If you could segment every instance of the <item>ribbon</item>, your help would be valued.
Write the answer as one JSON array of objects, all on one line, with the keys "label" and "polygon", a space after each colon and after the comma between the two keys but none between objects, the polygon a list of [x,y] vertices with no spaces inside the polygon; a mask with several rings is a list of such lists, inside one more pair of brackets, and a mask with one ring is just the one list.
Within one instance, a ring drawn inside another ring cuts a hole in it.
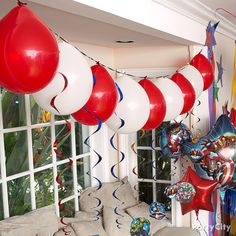
[{"label": "ribbon", "polygon": [[[89,143],[89,139],[94,135],[101,130],[102,126],[102,120],[98,117],[95,114],[94,116],[96,117],[98,125],[96,130],[86,138],[85,137],[84,144],[89,147],[89,149],[93,151],[96,155],[98,159],[96,163],[93,165],[92,169],[93,169],[102,161],[102,157],[94,148],[93,149]],[[92,193],[94,193],[100,189],[101,189],[102,185],[102,183],[100,179],[94,176],[91,176],[90,172],[89,170],[86,174],[90,176],[97,181],[98,185],[94,192],[89,193],[88,196],[91,196]],[[100,212],[99,210],[96,210],[101,204],[101,200],[99,198],[95,197],[92,197],[97,200],[97,206],[96,206],[91,209],[95,209],[96,212],[97,213],[96,217],[96,221],[99,220]],[[85,105],[84,108],[87,112],[91,114],[91,113],[87,107]],[[94,84],[96,84],[96,79],[94,76]]]},{"label": "ribbon", "polygon": [[[121,202],[121,205],[125,204],[117,197],[117,193],[118,189],[125,183],[116,175],[115,170],[116,166],[118,166],[124,161],[125,157],[125,153],[119,150],[114,143],[114,139],[120,129],[125,125],[125,121],[122,118],[118,117],[116,113],[114,113],[120,120],[120,125],[117,130],[111,137],[110,140],[110,144],[115,151],[122,156],[119,158],[118,162],[111,167],[111,173],[113,177],[119,181],[121,181],[121,184],[113,191],[112,196],[120,202]],[[122,224],[123,223],[119,222],[119,217],[124,217],[124,216],[119,213],[118,210],[120,205],[119,205],[114,208],[114,212],[118,217],[116,220],[117,225],[117,229],[118,227],[120,229]],[[119,94],[119,104],[123,99],[123,94],[120,88],[117,83],[115,83]]]}]

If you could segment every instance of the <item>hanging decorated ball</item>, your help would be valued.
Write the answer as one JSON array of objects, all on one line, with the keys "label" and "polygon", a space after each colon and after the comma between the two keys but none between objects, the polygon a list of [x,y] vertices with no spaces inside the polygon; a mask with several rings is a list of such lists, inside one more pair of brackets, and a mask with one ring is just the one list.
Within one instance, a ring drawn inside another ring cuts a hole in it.
[{"label": "hanging decorated ball", "polygon": [[163,130],[159,140],[161,149],[162,149],[163,154],[169,157],[178,159],[183,153],[182,148],[183,143],[186,142],[191,142],[192,138],[192,136],[191,132],[186,125],[185,125],[181,123],[175,123],[171,124]]},{"label": "hanging decorated ball", "polygon": [[131,223],[130,230],[130,235],[133,236],[148,236],[150,232],[150,221],[143,217],[138,217],[140,218],[134,218]]},{"label": "hanging decorated ball", "polygon": [[164,218],[166,218],[165,211],[166,211],[165,209],[165,205],[156,201],[155,201],[151,203],[149,209],[150,217],[154,218],[158,220],[160,220]]},{"label": "hanging decorated ball", "polygon": [[188,202],[192,201],[196,194],[196,191],[194,187],[191,183],[187,182],[182,182],[177,184],[179,189],[178,190],[175,196],[175,199],[180,202],[182,203],[187,202]]}]

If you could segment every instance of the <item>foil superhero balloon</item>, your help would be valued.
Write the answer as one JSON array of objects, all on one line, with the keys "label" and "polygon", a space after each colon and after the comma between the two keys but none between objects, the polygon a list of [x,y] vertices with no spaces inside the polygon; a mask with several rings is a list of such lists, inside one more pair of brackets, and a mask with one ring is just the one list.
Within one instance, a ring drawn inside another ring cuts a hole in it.
[{"label": "foil superhero balloon", "polygon": [[156,201],[155,201],[153,202],[152,202],[149,209],[150,217],[154,218],[158,220],[160,220],[166,218],[165,211],[166,211],[165,206],[165,205]]},{"label": "foil superhero balloon", "polygon": [[160,138],[160,146],[162,150],[163,154],[169,157],[177,159],[183,154],[182,149],[184,142],[190,142],[192,139],[191,131],[187,128],[187,126],[181,123],[173,123],[163,130],[161,135]]},{"label": "foil superhero balloon", "polygon": [[199,139],[197,143],[189,142],[183,143],[183,151],[187,154],[194,164],[196,170],[199,175],[203,178],[211,180],[217,180],[221,186],[225,186],[229,184],[232,179],[236,180],[234,175],[236,158],[236,130],[232,123],[230,119],[227,115],[221,115],[207,135]]},{"label": "foil superhero balloon", "polygon": [[143,217],[138,217],[140,218],[134,218],[131,223],[130,234],[132,236],[149,236],[150,228],[150,221]]}]

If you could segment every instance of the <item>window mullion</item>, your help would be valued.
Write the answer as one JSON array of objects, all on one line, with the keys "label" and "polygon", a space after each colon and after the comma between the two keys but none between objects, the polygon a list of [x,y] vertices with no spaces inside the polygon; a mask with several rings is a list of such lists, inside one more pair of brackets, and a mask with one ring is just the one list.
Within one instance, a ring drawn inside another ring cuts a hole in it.
[{"label": "window mullion", "polygon": [[8,192],[6,170],[6,161],[4,141],[3,127],[3,123],[2,104],[2,92],[0,95],[0,149],[1,167],[2,186],[3,210],[4,208],[4,218],[8,218],[10,216],[9,211]]},{"label": "window mullion", "polygon": [[59,199],[58,188],[58,184],[56,180],[57,174],[57,156],[55,152],[54,151],[53,145],[56,139],[55,130],[55,122],[54,115],[51,114],[51,136],[52,144],[51,142],[52,154],[53,171],[54,187],[54,199],[56,211],[57,216],[59,217],[60,215],[60,210],[58,205]]},{"label": "window mullion", "polygon": [[28,150],[29,172],[30,170],[30,179],[31,205],[32,210],[36,209],[36,205],[35,188],[34,172],[33,153],[32,137],[31,120],[31,114],[30,99],[29,95],[25,95],[25,106],[26,112],[27,130],[27,134]]},{"label": "window mullion", "polygon": [[72,150],[72,154],[73,166],[72,164],[73,172],[73,185],[74,189],[75,203],[75,211],[79,211],[78,193],[78,189],[77,191],[78,186],[77,169],[76,151],[76,146],[75,129],[75,122],[72,118],[71,120],[71,140]]},{"label": "window mullion", "polygon": [[[156,161],[155,152],[156,151],[152,150],[152,164],[153,162],[152,168],[153,178],[156,174],[156,167],[155,169],[156,165]],[[154,180],[153,185],[153,201],[156,201],[157,197],[156,195],[157,195],[156,187],[156,183]],[[155,145],[156,142],[155,137],[155,130],[152,130],[152,143],[153,141]]]}]

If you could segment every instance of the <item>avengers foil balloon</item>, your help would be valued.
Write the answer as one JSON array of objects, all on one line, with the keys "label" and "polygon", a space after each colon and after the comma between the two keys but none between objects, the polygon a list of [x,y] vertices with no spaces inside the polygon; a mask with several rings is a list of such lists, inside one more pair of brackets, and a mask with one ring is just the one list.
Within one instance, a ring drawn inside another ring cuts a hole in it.
[{"label": "avengers foil balloon", "polygon": [[155,201],[151,203],[149,209],[150,217],[154,218],[158,220],[160,220],[166,218],[165,212],[165,210],[166,212],[165,205],[156,201]]},{"label": "avengers foil balloon", "polygon": [[199,139],[198,143],[187,142],[183,144],[183,151],[187,154],[194,164],[196,170],[199,175],[203,178],[211,180],[217,180],[221,186],[225,186],[229,184],[232,179],[236,180],[234,175],[236,158],[236,130],[231,121],[227,115],[221,115],[207,135]]},{"label": "avengers foil balloon", "polygon": [[160,146],[162,150],[163,154],[169,157],[178,159],[183,153],[182,150],[182,145],[186,142],[190,142],[192,139],[191,131],[187,128],[187,126],[181,123],[175,123],[171,124],[163,130],[161,135],[160,138]]},{"label": "avengers foil balloon", "polygon": [[138,217],[140,218],[134,218],[131,223],[130,234],[132,236],[149,236],[150,230],[150,221],[143,217]]}]

